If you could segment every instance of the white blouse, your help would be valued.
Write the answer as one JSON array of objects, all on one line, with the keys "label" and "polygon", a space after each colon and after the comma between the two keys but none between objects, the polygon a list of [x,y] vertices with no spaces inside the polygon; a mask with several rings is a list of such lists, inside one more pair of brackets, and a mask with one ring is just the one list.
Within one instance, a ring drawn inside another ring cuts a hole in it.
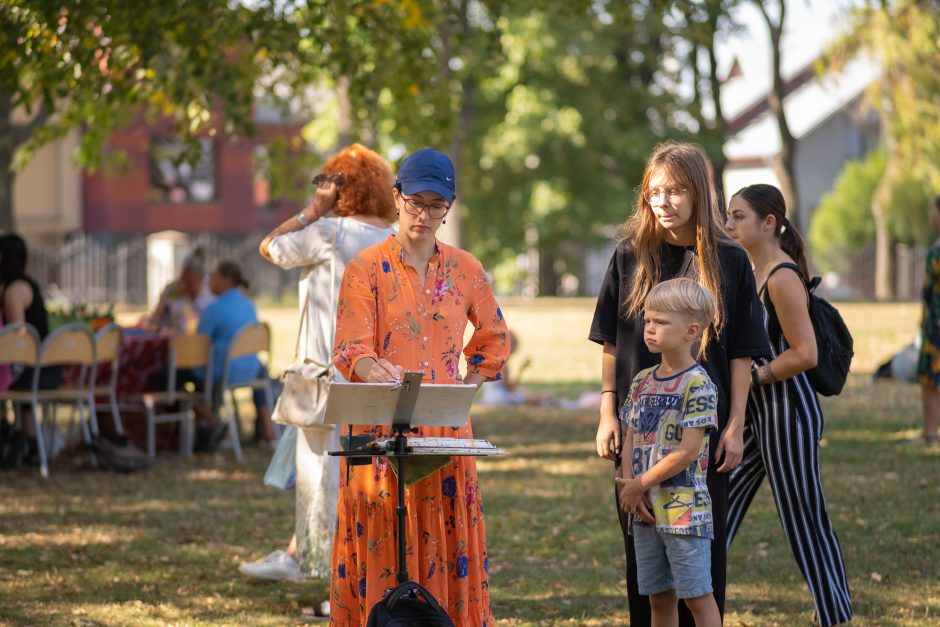
[{"label": "white blouse", "polygon": [[[308,317],[301,330],[300,359],[308,358],[327,365],[331,362],[335,321],[337,297],[346,265],[360,250],[380,242],[397,231],[392,227],[378,227],[350,218],[323,217],[319,219],[304,229],[276,236],[269,244],[269,253],[274,263],[284,269],[303,267],[299,286],[300,310],[302,315],[305,293],[309,304]],[[335,267],[331,285],[331,257],[335,257]]]}]

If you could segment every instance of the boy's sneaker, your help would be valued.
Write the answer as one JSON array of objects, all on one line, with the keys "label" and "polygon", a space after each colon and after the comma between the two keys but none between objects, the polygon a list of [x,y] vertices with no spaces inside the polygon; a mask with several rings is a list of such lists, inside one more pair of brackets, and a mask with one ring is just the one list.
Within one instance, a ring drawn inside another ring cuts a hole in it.
[{"label": "boy's sneaker", "polygon": [[239,571],[248,576],[269,580],[277,580],[300,581],[297,562],[286,551],[276,550],[260,560],[253,562],[245,562],[240,564]]}]

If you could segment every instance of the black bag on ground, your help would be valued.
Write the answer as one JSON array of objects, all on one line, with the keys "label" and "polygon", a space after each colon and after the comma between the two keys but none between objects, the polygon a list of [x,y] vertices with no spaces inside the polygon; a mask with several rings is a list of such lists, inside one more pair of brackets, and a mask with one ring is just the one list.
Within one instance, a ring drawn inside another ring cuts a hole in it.
[{"label": "black bag on ground", "polygon": [[852,336],[838,310],[826,300],[816,295],[815,291],[822,279],[818,276],[807,282],[797,265],[790,263],[782,263],[772,269],[768,275],[768,279],[780,268],[789,268],[798,273],[803,280],[809,297],[809,314],[813,326],[817,347],[817,366],[806,372],[808,380],[817,393],[826,396],[839,395],[845,385],[854,351],[854,344]]},{"label": "black bag on ground", "polygon": [[383,599],[374,605],[368,616],[367,627],[454,627],[454,624],[441,606],[427,590],[415,582],[407,581],[392,589],[388,589]]}]

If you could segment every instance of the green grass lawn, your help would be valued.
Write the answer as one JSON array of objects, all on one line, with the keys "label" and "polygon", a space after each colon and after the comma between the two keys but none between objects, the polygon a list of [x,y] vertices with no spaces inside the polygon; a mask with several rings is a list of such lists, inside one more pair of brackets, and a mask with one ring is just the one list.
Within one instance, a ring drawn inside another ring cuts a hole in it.
[{"label": "green grass lawn", "polygon": [[[298,625],[299,608],[327,597],[325,581],[273,584],[249,580],[236,573],[239,561],[258,557],[286,542],[292,529],[292,494],[265,488],[260,482],[270,454],[249,446],[242,466],[223,453],[180,461],[168,455],[147,472],[121,476],[84,469],[81,459],[59,459],[48,480],[40,480],[36,468],[0,473],[0,624],[109,625],[150,624]],[[477,408],[473,412],[475,431],[512,453],[506,458],[480,460],[479,467],[486,506],[493,606],[500,625],[627,625],[621,538],[612,501],[611,466],[593,452],[596,412],[543,407]],[[825,399],[826,428],[821,457],[829,506],[844,550],[858,625],[936,625],[940,620],[940,448],[908,447],[901,441],[917,433],[919,400],[916,387],[892,383],[870,384],[870,370],[910,338],[917,326],[918,306],[909,304],[839,305],[856,337],[858,353],[850,385],[840,398]],[[812,607],[808,591],[790,555],[767,487],[760,492],[730,554],[727,625],[810,625]],[[519,356],[532,359],[523,379],[533,387],[569,395],[597,388],[600,349],[585,340],[594,304],[588,300],[543,300],[533,302],[507,301],[502,308],[520,339]],[[289,363],[295,311],[268,308],[262,314],[275,326],[275,363]]]}]

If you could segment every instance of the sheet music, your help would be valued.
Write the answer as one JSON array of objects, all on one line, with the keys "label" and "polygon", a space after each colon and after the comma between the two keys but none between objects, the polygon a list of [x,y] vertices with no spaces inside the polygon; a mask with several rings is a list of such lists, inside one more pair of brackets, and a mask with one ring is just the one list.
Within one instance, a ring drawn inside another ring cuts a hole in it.
[{"label": "sheet music", "polygon": [[[437,455],[460,456],[500,456],[508,454],[485,439],[470,439],[439,437],[409,437],[408,441],[409,455]],[[394,439],[383,439],[378,441],[379,448],[394,448]]]},{"label": "sheet music", "polygon": [[[379,425],[392,425],[399,387],[391,384],[333,382],[330,387],[330,394],[324,422],[328,424]],[[469,414],[469,408],[477,391],[477,386],[461,384],[422,384],[410,424],[414,426],[442,426],[461,427],[465,425]]]}]

